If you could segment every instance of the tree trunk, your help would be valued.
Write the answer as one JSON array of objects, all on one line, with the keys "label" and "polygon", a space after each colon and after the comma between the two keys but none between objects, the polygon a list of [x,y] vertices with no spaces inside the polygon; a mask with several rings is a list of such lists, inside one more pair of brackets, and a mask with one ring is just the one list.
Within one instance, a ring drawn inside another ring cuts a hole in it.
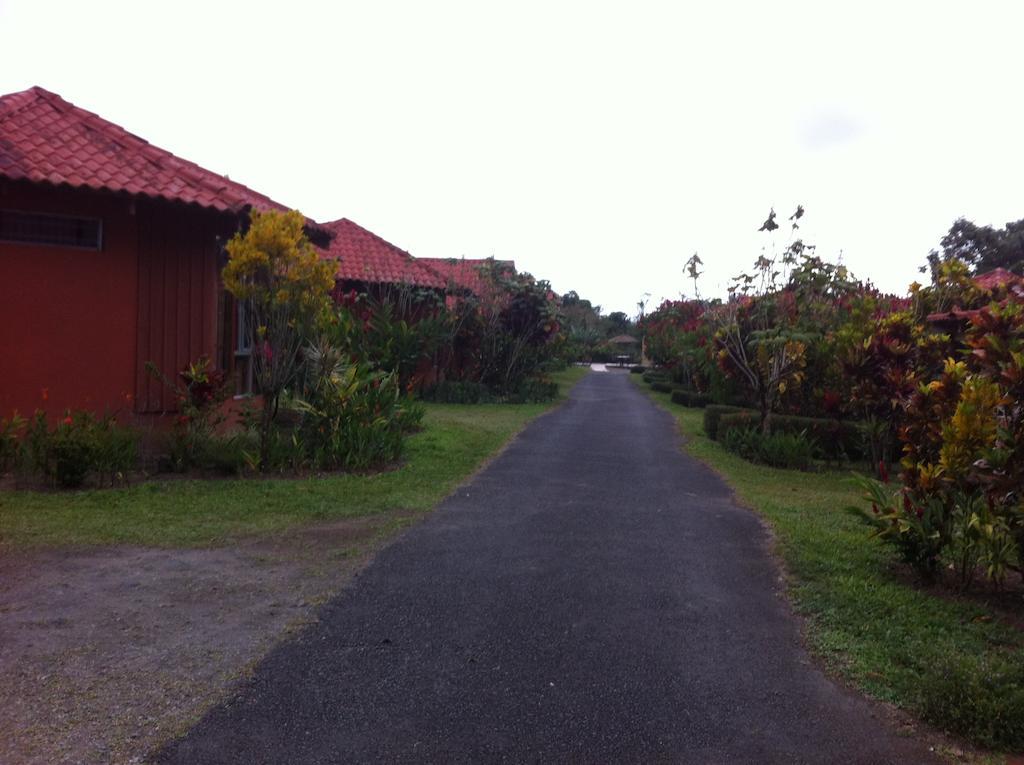
[{"label": "tree trunk", "polygon": [[763,435],[769,435],[770,419],[770,403],[766,390],[762,388],[758,395],[760,416],[760,429]]},{"label": "tree trunk", "polygon": [[271,428],[273,420],[276,397],[265,393],[263,396],[263,400],[259,432],[259,471],[264,472],[268,469],[269,465],[270,438]]}]

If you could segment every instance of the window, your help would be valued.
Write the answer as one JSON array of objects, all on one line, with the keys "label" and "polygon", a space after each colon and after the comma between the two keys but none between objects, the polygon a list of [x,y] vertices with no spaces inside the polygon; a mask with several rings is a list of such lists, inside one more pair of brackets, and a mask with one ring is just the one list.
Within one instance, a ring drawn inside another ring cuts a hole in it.
[{"label": "window", "polygon": [[236,335],[235,364],[237,376],[236,390],[239,395],[247,395],[253,393],[253,379],[252,338],[250,330],[249,314],[247,302],[239,299],[236,304]]},{"label": "window", "polygon": [[69,247],[94,250],[100,250],[102,246],[102,221],[94,218],[34,213],[10,210],[0,210],[0,241],[9,242]]},{"label": "window", "polygon": [[251,354],[252,348],[252,344],[248,319],[248,307],[245,301],[239,300],[237,303],[237,337],[236,354],[241,355],[246,355]]}]

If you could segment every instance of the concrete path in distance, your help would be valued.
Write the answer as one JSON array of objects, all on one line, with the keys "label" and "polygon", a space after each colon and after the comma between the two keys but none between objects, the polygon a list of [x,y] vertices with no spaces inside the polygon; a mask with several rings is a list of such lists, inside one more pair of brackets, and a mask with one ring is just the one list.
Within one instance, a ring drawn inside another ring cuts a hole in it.
[{"label": "concrete path in distance", "polygon": [[826,679],[802,650],[798,626],[779,589],[779,572],[766,550],[766,534],[754,514],[734,504],[725,485],[710,470],[681,452],[672,419],[637,391],[624,373],[586,375],[564,406],[533,422],[499,458],[377,558],[347,591],[322,608],[319,623],[271,653],[232,701],[213,710],[189,733],[156,756],[164,763],[572,762],[591,763],[914,763],[935,761],[922,743],[895,735],[877,716],[877,708]]}]

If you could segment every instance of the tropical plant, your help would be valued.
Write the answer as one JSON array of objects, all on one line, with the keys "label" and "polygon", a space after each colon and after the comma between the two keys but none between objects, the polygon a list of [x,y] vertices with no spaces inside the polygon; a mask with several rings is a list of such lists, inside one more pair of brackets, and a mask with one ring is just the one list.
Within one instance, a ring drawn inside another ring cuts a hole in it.
[{"label": "tropical plant", "polygon": [[296,440],[302,447],[309,463],[320,469],[344,468],[359,470],[393,462],[400,456],[403,444],[403,433],[416,428],[423,415],[423,407],[402,396],[396,374],[378,371],[363,363],[349,361],[340,349],[323,340],[311,344],[304,349],[305,378],[301,397],[293,403],[301,416]]},{"label": "tropical plant", "polygon": [[282,392],[296,381],[302,346],[316,331],[329,305],[329,294],[334,284],[335,263],[321,258],[303,233],[305,220],[299,212],[253,211],[248,231],[237,233],[226,245],[228,261],[222,272],[225,288],[244,305],[245,331],[253,342],[253,368],[257,389],[263,400],[258,428],[260,471],[268,468],[272,426]]},{"label": "tropical plant", "polygon": [[171,380],[151,362],[146,365],[147,371],[174,393],[178,404],[178,415],[172,427],[169,454],[172,470],[183,471],[193,467],[210,467],[212,462],[219,470],[225,468],[223,456],[230,449],[216,443],[216,431],[225,419],[221,406],[231,394],[231,387],[224,372],[215,368],[208,357],[203,356],[185,366],[177,375],[177,381]]}]

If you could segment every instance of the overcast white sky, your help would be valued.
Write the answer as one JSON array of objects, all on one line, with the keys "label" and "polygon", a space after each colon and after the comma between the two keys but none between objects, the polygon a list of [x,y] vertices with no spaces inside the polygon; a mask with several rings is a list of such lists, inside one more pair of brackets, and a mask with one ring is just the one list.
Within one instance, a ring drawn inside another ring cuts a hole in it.
[{"label": "overcast white sky", "polygon": [[704,294],[723,292],[729,277],[750,265],[765,241],[756,231],[771,206],[786,216],[798,201],[806,207],[804,237],[888,291],[901,291],[956,216],[999,225],[1024,216],[1024,65],[1021,54],[1024,2],[594,2],[219,2],[63,2],[0,0],[0,94],[39,84],[163,147],[251,186],[322,221],[347,216],[420,257],[499,257],[613,310],[635,313],[637,299],[649,292],[653,303],[688,289],[682,264],[696,250],[705,262]]}]

